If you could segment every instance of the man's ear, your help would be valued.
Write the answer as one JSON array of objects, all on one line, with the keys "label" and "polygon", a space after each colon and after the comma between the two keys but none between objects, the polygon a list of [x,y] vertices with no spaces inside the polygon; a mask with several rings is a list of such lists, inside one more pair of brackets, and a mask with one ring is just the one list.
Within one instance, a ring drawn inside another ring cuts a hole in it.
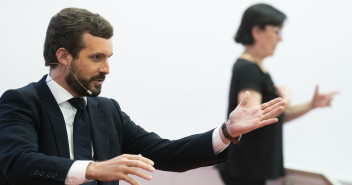
[{"label": "man's ear", "polygon": [[72,59],[72,55],[69,53],[67,49],[63,48],[59,48],[56,53],[57,60],[58,60],[60,64],[62,64],[66,66],[70,64],[69,63]]}]

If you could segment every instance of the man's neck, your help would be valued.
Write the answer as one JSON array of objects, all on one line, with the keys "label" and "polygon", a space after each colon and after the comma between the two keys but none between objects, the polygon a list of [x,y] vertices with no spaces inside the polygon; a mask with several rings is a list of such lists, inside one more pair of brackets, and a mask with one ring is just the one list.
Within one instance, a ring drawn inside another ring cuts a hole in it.
[{"label": "man's neck", "polygon": [[51,67],[49,74],[52,79],[53,80],[59,85],[67,91],[74,97],[81,97],[76,93],[72,90],[72,89],[67,83],[65,79],[66,76],[68,75],[69,71],[67,71],[65,67],[61,65],[60,65],[53,69]]}]

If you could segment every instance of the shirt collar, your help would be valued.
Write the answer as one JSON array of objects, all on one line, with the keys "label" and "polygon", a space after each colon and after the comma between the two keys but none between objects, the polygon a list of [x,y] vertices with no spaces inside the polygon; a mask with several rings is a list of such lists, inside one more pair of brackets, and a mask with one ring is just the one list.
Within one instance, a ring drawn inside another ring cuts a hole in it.
[{"label": "shirt collar", "polygon": [[[58,104],[60,104],[67,101],[72,98],[74,98],[69,92],[57,83],[51,78],[50,74],[48,74],[46,80],[46,82],[49,88]],[[85,96],[83,98],[85,101],[86,106],[87,104],[87,97]]]}]

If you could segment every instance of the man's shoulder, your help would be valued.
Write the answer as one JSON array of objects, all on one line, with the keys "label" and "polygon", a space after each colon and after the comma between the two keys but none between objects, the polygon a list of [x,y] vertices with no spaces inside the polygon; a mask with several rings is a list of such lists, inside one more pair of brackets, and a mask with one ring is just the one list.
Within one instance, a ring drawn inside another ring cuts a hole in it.
[{"label": "man's shoulder", "polygon": [[120,106],[117,101],[111,98],[103,97],[100,96],[96,97],[87,97],[88,102],[88,106],[94,109],[95,106],[97,111],[102,110],[103,110],[104,114],[108,115],[112,116],[110,115],[116,116],[124,114],[122,111]]},{"label": "man's shoulder", "polygon": [[89,97],[87,98],[97,102],[110,103],[113,101],[116,102],[116,100],[114,100],[114,99],[101,96],[96,96],[98,97]]},{"label": "man's shoulder", "polygon": [[26,96],[37,96],[38,94],[37,87],[38,89],[39,85],[45,83],[45,81],[46,75],[44,75],[41,80],[40,80],[37,82],[32,82],[22,87],[20,87],[16,89],[9,89],[3,93],[3,96],[7,94],[14,94],[18,93],[23,95]]},{"label": "man's shoulder", "polygon": [[37,111],[41,104],[41,99],[35,87],[35,83],[31,83],[27,85],[26,86],[15,89],[10,89],[6,91],[1,95],[0,100],[0,112],[5,111],[5,112],[9,110],[16,110],[21,112],[31,110],[31,114],[36,111]]},{"label": "man's shoulder", "polygon": [[35,86],[35,83],[33,82],[25,86],[15,89],[9,89],[4,92],[1,97],[4,98],[2,97],[7,97],[8,95],[17,96],[24,96],[28,97],[29,96],[34,96],[32,95],[36,96],[37,95],[36,90],[34,86]]},{"label": "man's shoulder", "polygon": [[88,97],[88,102],[89,100],[97,104],[99,104],[99,106],[108,106],[119,107],[119,105],[117,101],[111,98],[110,98],[99,96],[95,97]]}]

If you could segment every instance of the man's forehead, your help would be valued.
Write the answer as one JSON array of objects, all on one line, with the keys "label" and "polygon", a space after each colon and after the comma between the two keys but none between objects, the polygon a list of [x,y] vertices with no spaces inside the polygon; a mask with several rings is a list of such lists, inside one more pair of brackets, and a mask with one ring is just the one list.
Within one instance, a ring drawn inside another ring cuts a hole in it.
[{"label": "man's forehead", "polygon": [[[113,46],[112,39],[107,39],[100,37],[95,36],[88,33],[85,33],[83,36],[83,40],[85,47],[84,49],[90,50],[90,52],[102,52],[110,56],[111,55],[112,55],[113,50]],[[111,54],[108,54],[109,53]]]}]

